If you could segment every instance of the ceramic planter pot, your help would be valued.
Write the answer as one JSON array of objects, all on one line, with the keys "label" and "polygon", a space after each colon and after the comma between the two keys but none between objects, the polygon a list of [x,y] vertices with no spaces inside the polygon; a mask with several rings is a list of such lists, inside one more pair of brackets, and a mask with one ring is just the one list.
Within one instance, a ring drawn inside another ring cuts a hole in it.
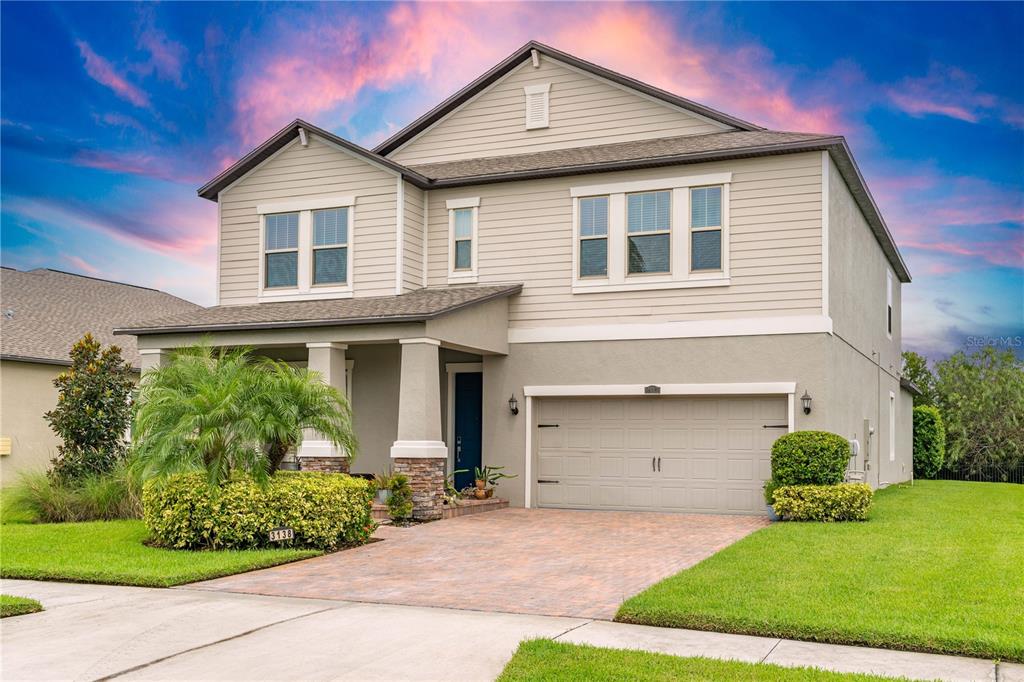
[{"label": "ceramic planter pot", "polygon": [[494,488],[489,488],[485,490],[485,498],[488,499],[492,498],[494,493]]},{"label": "ceramic planter pot", "polygon": [[477,487],[474,492],[474,497],[479,500],[485,499],[487,496],[487,492],[485,489]]}]

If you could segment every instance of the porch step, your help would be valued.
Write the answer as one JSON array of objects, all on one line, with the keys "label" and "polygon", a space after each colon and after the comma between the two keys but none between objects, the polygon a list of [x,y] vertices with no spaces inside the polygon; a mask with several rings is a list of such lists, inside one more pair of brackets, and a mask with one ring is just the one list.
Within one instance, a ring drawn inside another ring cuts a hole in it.
[{"label": "porch step", "polygon": [[[507,508],[509,504],[508,500],[496,498],[482,500],[470,499],[459,500],[457,505],[446,505],[442,511],[442,520],[466,515],[475,514]],[[388,519],[387,505],[374,501],[372,508],[372,518],[377,521],[383,521]]]}]

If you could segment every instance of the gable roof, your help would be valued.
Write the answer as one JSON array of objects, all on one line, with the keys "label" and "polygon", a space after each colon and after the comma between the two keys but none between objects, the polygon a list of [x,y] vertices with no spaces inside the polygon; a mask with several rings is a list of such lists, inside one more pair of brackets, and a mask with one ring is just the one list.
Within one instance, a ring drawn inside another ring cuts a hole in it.
[{"label": "gable roof", "polygon": [[0,359],[63,365],[70,365],[69,353],[72,346],[88,331],[104,345],[114,344],[121,347],[124,359],[137,369],[140,365],[140,359],[134,339],[114,339],[113,328],[156,315],[182,314],[201,310],[200,306],[158,290],[49,269],[36,269],[25,272],[5,267],[0,270],[0,300],[2,335],[0,339]]},{"label": "gable roof", "polygon": [[300,129],[323,138],[329,142],[371,162],[385,167],[418,184],[426,184],[428,180],[410,169],[301,119],[295,119],[265,142],[219,174],[198,190],[198,196],[215,202],[220,192],[281,149],[300,136]]},{"label": "gable roof", "polygon": [[584,60],[541,43],[531,40],[494,67],[385,141],[372,150],[379,155],[390,154],[462,105],[527,60],[531,59],[534,51],[596,76],[627,87],[659,100],[739,130],[761,130],[759,126],[658,88],[648,84]]},{"label": "gable roof", "polygon": [[246,305],[224,305],[190,311],[141,322],[114,330],[115,334],[145,335],[178,332],[199,332],[349,325],[425,321],[470,306],[519,293],[523,284],[516,284],[464,287],[426,288],[398,295],[341,299],[329,299],[286,302],[269,302]]}]

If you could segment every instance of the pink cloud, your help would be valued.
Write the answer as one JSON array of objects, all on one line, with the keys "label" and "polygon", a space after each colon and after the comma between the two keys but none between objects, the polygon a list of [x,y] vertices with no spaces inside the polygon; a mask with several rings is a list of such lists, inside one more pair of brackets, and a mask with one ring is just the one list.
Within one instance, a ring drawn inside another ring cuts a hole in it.
[{"label": "pink cloud", "polygon": [[101,270],[80,257],[75,255],[64,254],[64,257],[71,265],[88,274],[94,276],[101,276],[102,274]]},{"label": "pink cloud", "polygon": [[[415,114],[480,74],[531,37],[700,102],[705,102],[772,128],[816,132],[845,132],[855,127],[841,106],[823,96],[796,97],[793,92],[797,74],[781,68],[767,49],[753,42],[736,48],[724,48],[697,35],[681,33],[672,19],[657,7],[616,4],[599,5],[582,16],[573,5],[529,4],[422,3],[397,5],[386,15],[386,27],[369,32],[356,18],[326,23],[321,17],[283,20],[278,34],[280,43],[256,59],[237,85],[235,127],[245,145],[256,145],[297,115],[314,119],[341,111],[343,118],[353,113],[361,92],[416,84]],[[295,39],[301,36],[303,41],[318,46],[317,50],[295,51]]]},{"label": "pink cloud", "polygon": [[906,78],[886,90],[890,103],[908,115],[919,118],[929,115],[943,116],[970,123],[976,123],[989,116],[997,116],[1007,123],[1020,128],[1022,122],[1020,113],[999,100],[995,95],[981,91],[976,78],[961,69],[933,63],[924,77]]},{"label": "pink cloud", "polygon": [[155,71],[158,77],[172,82],[180,88],[184,86],[182,75],[185,60],[188,53],[184,45],[169,38],[166,33],[156,27],[154,15],[150,12],[144,16],[138,34],[137,43],[139,48],[148,52],[150,56],[149,61],[136,67],[139,72],[147,74]]},{"label": "pink cloud", "polygon": [[90,149],[81,149],[70,159],[75,165],[118,173],[137,175],[177,183],[194,184],[204,181],[206,173],[189,173],[182,167],[184,163],[169,156],[162,156],[141,152],[119,152]]},{"label": "pink cloud", "polygon": [[120,74],[114,68],[109,61],[94,52],[85,41],[79,40],[76,43],[84,60],[86,72],[93,79],[113,91],[116,95],[140,108],[150,108],[149,96],[136,86],[130,83]]}]

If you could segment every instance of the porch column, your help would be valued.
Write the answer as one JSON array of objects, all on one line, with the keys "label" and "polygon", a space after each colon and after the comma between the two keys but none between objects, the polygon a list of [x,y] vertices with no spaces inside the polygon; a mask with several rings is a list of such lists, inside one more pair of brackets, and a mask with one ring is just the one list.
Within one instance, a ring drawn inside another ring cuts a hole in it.
[{"label": "porch column", "polygon": [[161,367],[167,364],[170,358],[171,349],[139,349],[140,359],[140,369],[142,374],[149,370]]},{"label": "porch column", "polygon": [[439,351],[440,341],[429,338],[400,339],[402,352],[397,439],[390,450],[394,471],[408,476],[413,490],[414,518],[426,520],[440,518],[448,450],[442,439],[441,416]]},{"label": "porch column", "polygon": [[[349,454],[339,449],[334,443],[318,433],[310,430],[306,432],[298,451],[299,466],[301,470],[345,473],[349,472]],[[308,351],[308,369],[319,373],[325,382],[345,395],[346,391],[346,344],[331,342],[312,342],[306,344]]]}]

